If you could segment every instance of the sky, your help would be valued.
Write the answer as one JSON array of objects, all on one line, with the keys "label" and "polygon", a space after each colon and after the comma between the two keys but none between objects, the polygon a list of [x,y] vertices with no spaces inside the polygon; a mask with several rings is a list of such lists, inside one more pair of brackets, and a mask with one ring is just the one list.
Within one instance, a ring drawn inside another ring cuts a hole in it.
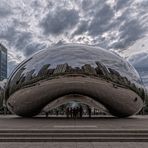
[{"label": "sky", "polygon": [[0,41],[8,50],[8,76],[15,66],[22,61],[32,54],[38,51],[48,47],[56,44],[71,43],[78,43],[87,44],[104,48],[107,50],[111,50],[117,53],[121,56],[127,60],[137,69],[143,80],[148,87],[148,0],[0,0]]}]

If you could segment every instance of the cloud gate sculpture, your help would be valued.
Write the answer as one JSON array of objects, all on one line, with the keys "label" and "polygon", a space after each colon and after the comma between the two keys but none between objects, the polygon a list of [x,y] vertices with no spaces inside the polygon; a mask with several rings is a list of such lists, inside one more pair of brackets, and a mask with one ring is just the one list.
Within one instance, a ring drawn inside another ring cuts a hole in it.
[{"label": "cloud gate sculpture", "polygon": [[55,107],[71,100],[78,100],[83,103],[97,108],[98,104],[102,104],[112,115],[120,117],[126,117],[135,114],[140,111],[143,106],[145,95],[145,90],[141,80],[137,72],[129,63],[124,60],[119,56],[112,52],[98,47],[88,46],[76,44],[66,44],[68,45],[55,46],[38,52],[27,59],[17,66],[10,76],[7,84],[6,95],[6,102],[9,110],[14,113],[20,116],[30,117],[38,114],[44,108],[48,105],[50,108]]}]

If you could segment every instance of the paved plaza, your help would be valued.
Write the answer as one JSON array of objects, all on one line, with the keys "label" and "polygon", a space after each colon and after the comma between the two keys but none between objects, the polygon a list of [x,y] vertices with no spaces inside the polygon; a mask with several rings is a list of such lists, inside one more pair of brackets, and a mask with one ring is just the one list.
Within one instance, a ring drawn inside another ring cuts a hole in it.
[{"label": "paved plaza", "polygon": [[0,118],[0,130],[3,129],[43,129],[45,130],[52,129],[95,129],[139,129],[148,130],[148,116],[134,116],[127,118],[119,118],[111,116],[101,116],[89,118],[88,117],[80,119],[68,119],[65,117],[51,117],[47,118],[44,116],[39,116],[32,118],[23,118],[13,115],[1,115]]},{"label": "paved plaza", "polygon": [[67,143],[60,142],[44,143],[46,142],[42,143],[0,143],[0,148],[148,148],[148,143],[144,143],[140,142],[139,143],[127,142],[124,143],[120,142],[110,142],[106,143],[102,142],[103,143],[97,142],[90,142],[92,143],[85,142],[81,143],[83,142],[65,142]]},{"label": "paved plaza", "polygon": [[[92,141],[94,140],[90,141],[89,140],[88,136],[88,143],[86,138],[84,142],[80,141],[70,141],[72,142],[64,141],[60,141],[54,142],[56,141],[51,141],[49,142],[48,140],[44,142],[40,141],[35,141],[31,142],[25,141],[24,142],[15,140],[15,135],[12,134],[14,137],[13,141],[7,141],[11,136],[10,132],[17,134],[22,134],[21,132],[23,132],[23,137],[26,133],[24,131],[30,132],[31,133],[28,133],[32,135],[31,131],[32,132],[36,131],[41,133],[35,133],[40,135],[45,134],[46,137],[47,135],[46,131],[52,131],[57,132],[61,131],[61,134],[68,134],[64,132],[67,131],[73,131],[73,134],[78,134],[74,132],[77,131],[82,131],[86,132],[86,136],[88,131],[102,131],[104,135],[105,133],[103,132],[108,131],[110,135],[111,133],[115,134],[114,131],[120,131],[118,132],[125,131],[126,131],[126,133],[132,132],[131,133],[135,134],[134,131],[137,131],[137,135],[139,130],[140,131],[147,136],[148,126],[148,116],[134,116],[126,119],[118,118],[110,116],[104,116],[94,117],[90,119],[89,118],[77,119],[67,119],[63,117],[53,117],[45,118],[45,116],[38,116],[34,118],[23,118],[15,116],[9,115],[5,116],[4,115],[0,116],[0,137],[1,139],[0,144],[0,148],[14,148],[18,147],[23,148],[45,148],[49,147],[60,148],[126,148],[146,148],[148,147],[148,143],[147,141],[143,141],[143,137],[140,137],[141,140],[135,141],[137,142],[128,141],[128,137],[127,137],[127,141],[113,141],[109,140],[105,142],[97,141],[98,140]],[[5,137],[6,141],[2,141],[4,140],[3,136]],[[92,134],[96,134],[98,133],[94,133]],[[8,139],[7,138],[6,136],[8,136]],[[120,133],[123,134],[125,133]],[[128,134],[126,135],[129,136]],[[25,136],[24,139],[26,138]]]}]

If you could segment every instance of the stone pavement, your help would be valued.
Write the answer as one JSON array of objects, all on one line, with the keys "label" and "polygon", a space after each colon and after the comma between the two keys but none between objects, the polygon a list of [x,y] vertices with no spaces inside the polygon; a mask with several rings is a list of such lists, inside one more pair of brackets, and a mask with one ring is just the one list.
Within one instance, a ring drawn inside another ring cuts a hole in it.
[{"label": "stone pavement", "polygon": [[133,116],[129,118],[118,118],[111,116],[104,116],[94,117],[90,119],[89,118],[77,119],[66,119],[65,117],[61,117],[57,118],[58,117],[45,118],[45,116],[39,116],[32,118],[23,118],[13,115],[5,115],[7,116],[1,115],[0,118],[0,129],[45,129],[43,130],[48,129],[147,129],[148,131],[148,116]]},{"label": "stone pavement", "polygon": [[[132,131],[137,130],[148,131],[148,116],[134,116],[126,119],[113,117],[111,116],[106,116],[94,117],[90,119],[89,118],[77,119],[76,120],[72,119],[67,119],[62,117],[58,118],[45,118],[44,116],[40,116],[33,118],[21,118],[13,115],[9,115],[5,116],[1,115],[0,118],[0,131],[19,130],[44,130],[42,131],[51,130],[82,130],[130,130]],[[82,142],[14,142],[16,141],[10,142],[4,142],[0,141],[0,148],[8,148],[6,147],[13,148],[41,148],[39,147],[45,148],[49,147],[60,148],[148,148],[148,142],[140,142],[142,141],[134,142],[86,142],[88,141]]]},{"label": "stone pavement", "polygon": [[60,142],[44,143],[46,142],[42,143],[26,143],[28,142],[22,143],[16,143],[12,142],[14,143],[0,143],[0,148],[148,148],[148,143],[137,142],[133,143],[135,142],[124,142],[126,143],[120,142],[110,142],[106,143],[102,142],[90,142],[92,143],[84,142],[65,142],[67,143]]}]

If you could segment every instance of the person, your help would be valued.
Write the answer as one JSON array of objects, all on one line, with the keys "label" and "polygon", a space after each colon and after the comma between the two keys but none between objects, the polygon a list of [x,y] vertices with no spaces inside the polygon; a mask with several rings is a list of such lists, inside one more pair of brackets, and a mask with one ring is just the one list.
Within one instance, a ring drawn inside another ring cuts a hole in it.
[{"label": "person", "polygon": [[76,108],[73,108],[73,117],[75,120],[76,116]]},{"label": "person", "polygon": [[83,109],[81,105],[79,109],[80,114],[80,118],[82,118],[83,113]]},{"label": "person", "polygon": [[73,110],[74,109],[70,108],[70,116],[72,119],[73,115]]},{"label": "person", "polygon": [[70,111],[69,107],[67,108],[66,109],[66,117],[69,118],[69,115]]},{"label": "person", "polygon": [[76,107],[76,118],[80,117],[79,116],[79,107]]},{"label": "person", "polygon": [[56,116],[60,115],[59,114],[59,110],[57,108],[56,110]]},{"label": "person", "polygon": [[88,110],[89,118],[91,118],[91,109],[88,105]]},{"label": "person", "polygon": [[47,111],[45,112],[46,118],[48,118],[48,112]]}]

